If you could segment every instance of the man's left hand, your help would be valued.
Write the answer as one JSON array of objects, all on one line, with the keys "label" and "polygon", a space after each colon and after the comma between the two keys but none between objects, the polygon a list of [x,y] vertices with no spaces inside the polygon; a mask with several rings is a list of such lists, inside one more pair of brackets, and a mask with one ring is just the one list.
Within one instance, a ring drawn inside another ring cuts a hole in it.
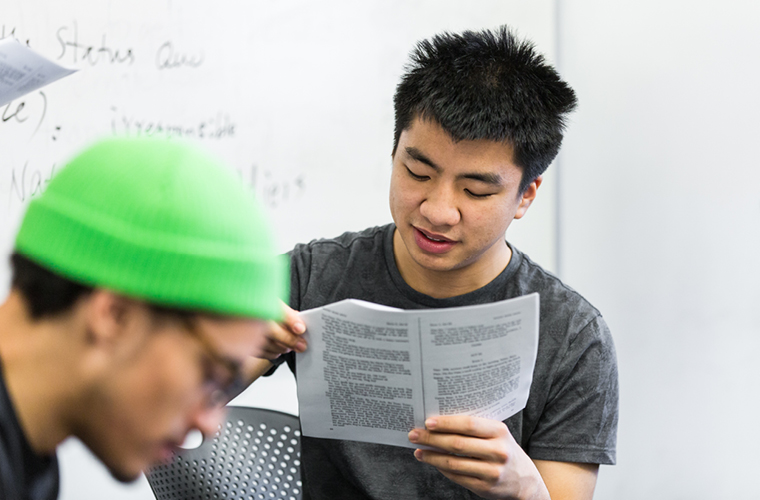
[{"label": "man's left hand", "polygon": [[446,477],[486,499],[515,499],[546,500],[550,499],[549,493],[536,466],[514,439],[505,424],[499,421],[469,416],[440,416],[427,419],[425,429],[414,429],[409,434],[410,442],[435,448],[440,451],[418,449],[414,451],[416,459],[434,466]]}]

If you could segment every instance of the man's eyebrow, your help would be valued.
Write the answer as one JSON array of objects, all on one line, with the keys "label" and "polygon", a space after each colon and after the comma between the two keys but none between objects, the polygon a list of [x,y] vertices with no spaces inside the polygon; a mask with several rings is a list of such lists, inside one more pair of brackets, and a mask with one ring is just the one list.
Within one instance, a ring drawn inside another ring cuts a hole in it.
[{"label": "man's eyebrow", "polygon": [[[498,186],[502,186],[502,178],[500,174],[489,172],[484,173],[476,172],[464,173],[458,175],[457,178],[462,179],[469,179],[478,181],[486,184]],[[425,164],[429,166],[438,172],[439,172],[443,169],[434,162],[420,150],[410,146],[405,148],[406,153],[415,160]]]},{"label": "man's eyebrow", "polygon": [[420,150],[414,147],[409,146],[405,148],[406,153],[415,160],[425,164],[437,171],[441,171],[442,169],[430,159]]},{"label": "man's eyebrow", "polygon": [[502,184],[502,178],[499,174],[493,173],[487,172],[489,173],[465,173],[458,176],[459,178],[476,180],[490,185],[501,186]]}]

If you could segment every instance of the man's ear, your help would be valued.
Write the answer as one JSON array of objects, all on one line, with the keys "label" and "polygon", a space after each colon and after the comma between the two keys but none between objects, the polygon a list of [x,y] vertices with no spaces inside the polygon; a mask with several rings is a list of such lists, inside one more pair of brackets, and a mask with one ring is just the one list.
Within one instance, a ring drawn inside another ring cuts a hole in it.
[{"label": "man's ear", "polygon": [[135,305],[127,298],[104,289],[95,289],[91,294],[87,310],[87,343],[109,346],[122,337],[127,328],[128,319],[130,310]]},{"label": "man's ear", "polygon": [[519,205],[515,214],[514,219],[519,219],[523,217],[536,197],[538,189],[542,183],[543,179],[542,176],[539,176],[531,182],[521,196]]},{"label": "man's ear", "polygon": [[84,321],[84,354],[79,367],[87,378],[94,383],[108,373],[113,374],[117,373],[126,366],[131,366],[132,362],[145,346],[151,326],[150,316],[146,311],[146,306],[141,302],[108,290],[96,288],[90,295],[87,303],[83,305]]}]

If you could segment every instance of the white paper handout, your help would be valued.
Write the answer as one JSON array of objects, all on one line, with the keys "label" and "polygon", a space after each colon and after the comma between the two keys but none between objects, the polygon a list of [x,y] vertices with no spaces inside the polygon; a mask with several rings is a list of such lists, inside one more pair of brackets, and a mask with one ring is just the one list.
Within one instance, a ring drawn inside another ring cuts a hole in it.
[{"label": "white paper handout", "polygon": [[65,68],[45,58],[11,37],[0,40],[0,106],[4,105],[13,100],[79,70]]},{"label": "white paper handout", "polygon": [[489,304],[441,309],[401,310],[353,299],[345,300],[300,313],[307,327],[308,350],[296,355],[297,389],[302,433],[307,436],[369,442],[416,448],[407,438],[408,432],[414,427],[422,428],[427,417],[442,415],[468,415],[503,420],[524,408],[528,397],[538,347],[539,295],[533,294]]}]

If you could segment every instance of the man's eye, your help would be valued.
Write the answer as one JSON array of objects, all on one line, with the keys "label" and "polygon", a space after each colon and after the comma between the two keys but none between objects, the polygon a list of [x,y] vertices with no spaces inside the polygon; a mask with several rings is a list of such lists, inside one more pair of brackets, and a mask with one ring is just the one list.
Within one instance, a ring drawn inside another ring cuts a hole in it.
[{"label": "man's eye", "polygon": [[465,189],[465,191],[470,197],[478,199],[484,199],[489,197],[493,195],[493,193],[478,194],[471,191],[467,189]]},{"label": "man's eye", "polygon": [[408,174],[415,180],[422,181],[427,180],[430,178],[428,176],[418,175],[413,172],[407,167],[406,167]]},{"label": "man's eye", "polygon": [[218,369],[210,359],[204,357],[203,362],[203,381],[204,385],[217,387],[221,385],[220,382],[221,377]]}]

